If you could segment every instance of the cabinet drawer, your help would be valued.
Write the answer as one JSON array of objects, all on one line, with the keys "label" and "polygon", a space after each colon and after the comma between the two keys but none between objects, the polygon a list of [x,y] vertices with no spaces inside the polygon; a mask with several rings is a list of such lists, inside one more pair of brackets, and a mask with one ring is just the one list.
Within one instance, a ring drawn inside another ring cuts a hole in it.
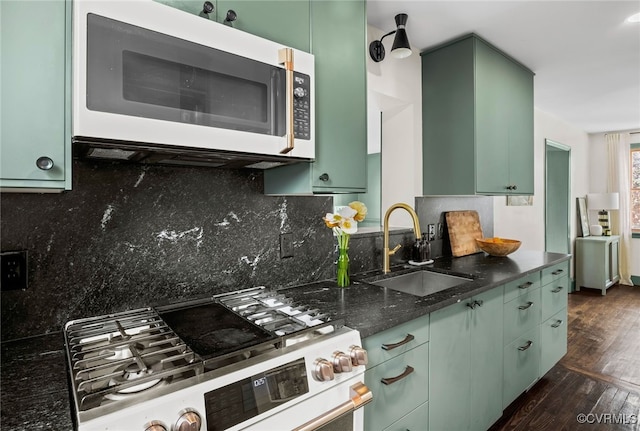
[{"label": "cabinet drawer", "polygon": [[426,430],[428,425],[428,402],[421,405],[398,421],[389,426],[385,431],[413,431]]},{"label": "cabinet drawer", "polygon": [[[370,430],[382,430],[407,414],[420,405],[426,402],[428,398],[428,352],[429,344],[425,343],[407,352],[368,370],[365,373],[365,382],[373,394],[373,401],[364,407],[365,429]],[[407,367],[413,367],[413,372],[394,382],[387,384],[382,383],[382,379],[389,379],[400,376],[407,371]]]},{"label": "cabinet drawer", "polygon": [[540,377],[544,376],[567,352],[567,309],[564,308],[550,318],[544,321],[540,330],[541,350],[540,373]]},{"label": "cabinet drawer", "polygon": [[523,392],[533,384],[538,379],[540,359],[539,326],[536,327],[506,346],[504,350],[503,396],[503,408],[505,408]]},{"label": "cabinet drawer", "polygon": [[429,314],[368,337],[363,340],[363,347],[368,351],[369,368],[374,366],[408,351],[428,341],[429,337]]},{"label": "cabinet drawer", "polygon": [[567,308],[568,296],[569,280],[567,276],[564,276],[543,286],[541,289],[542,301],[542,313],[541,322],[546,320],[561,310]]},{"label": "cabinet drawer", "polygon": [[539,325],[541,320],[541,290],[538,288],[523,295],[512,301],[505,304],[504,309],[504,345],[510,343],[518,337],[530,330]]},{"label": "cabinet drawer", "polygon": [[569,276],[569,261],[565,261],[542,270],[542,279],[541,284],[545,285],[555,280],[564,276]]},{"label": "cabinet drawer", "polygon": [[540,281],[540,272],[536,272],[520,278],[516,280],[510,282],[505,285],[504,296],[504,302],[506,303],[515,299],[520,296],[541,286]]}]

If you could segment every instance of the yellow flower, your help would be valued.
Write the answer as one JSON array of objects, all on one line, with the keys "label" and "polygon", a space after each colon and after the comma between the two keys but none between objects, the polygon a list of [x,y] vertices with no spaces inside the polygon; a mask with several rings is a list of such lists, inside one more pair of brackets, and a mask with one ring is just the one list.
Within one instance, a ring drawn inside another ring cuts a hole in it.
[{"label": "yellow flower", "polygon": [[338,214],[327,213],[323,219],[324,220],[327,227],[332,228],[337,227],[341,224],[340,223],[343,218]]},{"label": "yellow flower", "polygon": [[355,221],[360,222],[364,220],[366,216],[367,212],[367,208],[364,203],[363,203],[359,201],[354,201],[350,203],[349,202],[349,206],[357,212],[354,218]]}]

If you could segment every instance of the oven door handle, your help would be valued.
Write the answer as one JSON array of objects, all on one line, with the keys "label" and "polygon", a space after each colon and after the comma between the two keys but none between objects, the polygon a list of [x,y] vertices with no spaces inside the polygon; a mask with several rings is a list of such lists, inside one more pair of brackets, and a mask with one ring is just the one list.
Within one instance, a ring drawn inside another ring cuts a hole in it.
[{"label": "oven door handle", "polygon": [[287,146],[279,152],[284,155],[294,149],[294,141],[295,137],[294,132],[294,66],[293,49],[289,48],[283,48],[279,50],[279,63],[284,65],[286,77],[286,134]]},{"label": "oven door handle", "polygon": [[350,400],[323,414],[294,429],[293,431],[314,431],[343,415],[347,414],[358,409],[368,403],[372,401],[373,397],[372,393],[367,386],[360,382],[358,382],[350,387]]}]

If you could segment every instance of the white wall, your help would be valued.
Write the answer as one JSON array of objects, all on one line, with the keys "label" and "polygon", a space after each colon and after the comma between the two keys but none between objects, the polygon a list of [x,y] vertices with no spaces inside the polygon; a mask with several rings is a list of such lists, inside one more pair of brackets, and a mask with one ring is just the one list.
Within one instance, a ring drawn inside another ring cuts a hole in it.
[{"label": "white wall", "polygon": [[[608,163],[607,147],[604,133],[589,134],[589,149],[590,153],[589,170],[591,173],[589,179],[589,193],[607,193]],[[640,276],[640,238],[631,238],[631,254],[630,271],[632,276]],[[638,142],[639,138],[633,142]],[[590,213],[590,218],[594,215]]]},{"label": "white wall", "polygon": [[[422,113],[421,90],[421,62],[419,52],[415,51],[410,57],[403,59],[395,59],[389,54],[394,37],[388,37],[383,41],[386,51],[386,58],[377,64],[367,55],[367,70],[368,104],[376,106],[382,113],[382,203],[383,215],[387,208],[398,201],[414,206],[414,197],[422,194]],[[390,218],[390,226],[413,227],[411,219],[405,211],[395,211]],[[381,37],[385,32],[369,25],[368,30],[368,43]],[[377,122],[373,127],[379,127]]]},{"label": "white wall", "polygon": [[516,238],[522,241],[521,249],[536,250],[545,250],[545,215],[544,211],[545,197],[545,140],[549,139],[567,146],[571,147],[571,182],[570,186],[571,194],[571,252],[573,253],[574,240],[577,235],[578,230],[576,211],[576,197],[585,196],[589,189],[589,143],[588,134],[580,129],[552,115],[538,109],[534,109],[534,194],[532,206],[506,206],[506,197],[494,197],[494,235],[510,238]]}]

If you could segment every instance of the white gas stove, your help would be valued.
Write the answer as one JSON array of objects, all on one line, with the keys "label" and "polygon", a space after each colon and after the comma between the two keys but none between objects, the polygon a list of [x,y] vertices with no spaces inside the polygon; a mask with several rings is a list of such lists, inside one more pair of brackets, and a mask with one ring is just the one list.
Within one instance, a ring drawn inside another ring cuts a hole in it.
[{"label": "white gas stove", "polygon": [[78,431],[114,430],[123,431],[199,431],[238,430],[271,431],[328,429],[328,423],[340,430],[359,431],[363,429],[361,407],[371,400],[372,395],[363,383],[367,354],[362,348],[359,333],[336,322],[319,312],[294,303],[276,292],[259,287],[216,296],[208,299],[70,321],[64,327],[74,405],[74,420]]}]

